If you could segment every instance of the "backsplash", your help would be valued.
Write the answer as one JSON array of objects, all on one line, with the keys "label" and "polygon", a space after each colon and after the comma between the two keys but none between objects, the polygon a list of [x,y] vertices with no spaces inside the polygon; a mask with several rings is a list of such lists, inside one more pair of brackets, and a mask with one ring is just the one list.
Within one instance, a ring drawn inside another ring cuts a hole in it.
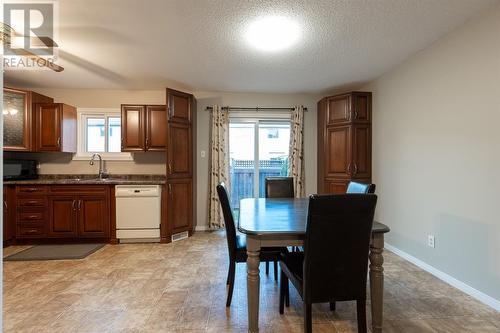
[{"label": "backsplash", "polygon": [[[61,153],[35,153],[13,152],[4,152],[4,159],[28,159],[37,160],[39,164],[38,174],[98,174],[98,162],[93,166],[89,165],[89,161],[73,160],[73,154]],[[164,152],[149,152],[145,153],[133,153],[133,161],[108,161],[104,160],[105,169],[111,174],[150,174],[161,175],[166,174],[166,158]]]}]

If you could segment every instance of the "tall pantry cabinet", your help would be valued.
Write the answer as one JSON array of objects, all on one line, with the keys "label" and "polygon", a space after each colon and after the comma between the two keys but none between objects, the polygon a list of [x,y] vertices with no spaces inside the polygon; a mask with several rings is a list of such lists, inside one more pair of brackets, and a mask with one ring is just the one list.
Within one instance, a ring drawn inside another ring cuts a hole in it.
[{"label": "tall pantry cabinet", "polygon": [[193,169],[196,164],[196,150],[193,148],[196,141],[196,101],[193,95],[191,94],[167,88],[167,147],[166,151],[167,157],[166,212],[168,226],[165,237],[170,237],[174,234],[187,231],[191,235],[193,230],[195,213],[196,207],[195,203],[196,191],[196,171]]},{"label": "tall pantry cabinet", "polygon": [[318,157],[317,165],[318,171],[318,194],[338,194],[345,193],[349,180],[365,183],[371,183],[371,130],[372,96],[371,92],[351,92],[323,98],[318,103],[318,125],[317,129]]}]

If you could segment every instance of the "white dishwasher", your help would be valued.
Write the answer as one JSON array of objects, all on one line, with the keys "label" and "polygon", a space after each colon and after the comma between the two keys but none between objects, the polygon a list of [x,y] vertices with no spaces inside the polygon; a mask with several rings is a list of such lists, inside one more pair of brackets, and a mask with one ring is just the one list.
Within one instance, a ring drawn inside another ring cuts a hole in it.
[{"label": "white dishwasher", "polygon": [[115,189],[116,203],[116,234],[120,242],[160,242],[161,205],[161,187],[158,185],[116,185]]}]

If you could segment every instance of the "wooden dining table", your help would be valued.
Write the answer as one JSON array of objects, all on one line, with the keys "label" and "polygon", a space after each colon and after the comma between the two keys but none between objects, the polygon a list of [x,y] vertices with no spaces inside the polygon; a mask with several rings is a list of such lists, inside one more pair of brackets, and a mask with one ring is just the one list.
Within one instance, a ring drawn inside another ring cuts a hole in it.
[{"label": "wooden dining table", "polygon": [[[248,313],[248,332],[259,332],[259,298],[260,288],[259,255],[261,247],[303,246],[306,226],[309,198],[248,198],[240,200],[238,230],[246,235],[247,243],[247,291]],[[373,222],[369,259],[369,272],[372,324],[372,333],[382,333],[383,311],[383,262],[384,234],[390,231],[389,227],[379,222]]]}]

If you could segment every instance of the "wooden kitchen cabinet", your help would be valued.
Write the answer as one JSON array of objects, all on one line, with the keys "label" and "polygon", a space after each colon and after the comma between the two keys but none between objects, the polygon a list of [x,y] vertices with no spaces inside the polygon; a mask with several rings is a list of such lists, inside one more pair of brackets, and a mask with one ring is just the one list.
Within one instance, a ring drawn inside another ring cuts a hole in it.
[{"label": "wooden kitchen cabinet", "polygon": [[50,196],[48,200],[49,219],[49,228],[48,233],[49,237],[65,238],[66,237],[77,237],[77,202],[75,196],[67,195],[65,196]]},{"label": "wooden kitchen cabinet", "polygon": [[168,131],[168,147],[169,147],[167,155],[167,178],[190,178],[192,175],[192,160],[193,154],[191,126],[188,124],[172,122],[174,123],[169,124]]},{"label": "wooden kitchen cabinet", "polygon": [[145,151],[165,151],[167,144],[167,120],[166,109],[165,105],[146,105],[146,128]]},{"label": "wooden kitchen cabinet", "polygon": [[58,239],[106,239],[110,238],[112,215],[111,208],[110,186],[102,185],[19,185],[15,187],[15,204],[18,210],[15,214],[16,232],[16,238],[21,240],[26,239],[50,239],[54,241]]},{"label": "wooden kitchen cabinet", "polygon": [[167,122],[166,109],[165,105],[121,105],[122,131],[122,146],[121,150],[124,152],[159,151],[165,151],[167,142]]},{"label": "wooden kitchen cabinet", "polygon": [[353,92],[324,98],[318,102],[318,142],[318,193],[323,194],[332,193],[336,194],[344,193],[350,180],[371,183],[371,114],[372,96],[370,92]]},{"label": "wooden kitchen cabinet", "polygon": [[13,214],[15,209],[14,198],[14,188],[11,186],[4,186],[3,189],[3,222],[2,220],[3,226],[3,246],[9,246],[13,241],[15,237],[14,223],[14,218]]},{"label": "wooden kitchen cabinet", "polygon": [[36,131],[35,112],[35,107],[37,103],[53,103],[53,99],[35,92],[26,90],[10,88],[3,88],[3,108],[4,112],[2,116],[3,117],[4,127],[3,137],[4,151],[34,151],[36,147],[35,144]]},{"label": "wooden kitchen cabinet", "polygon": [[167,220],[171,223],[172,233],[177,233],[192,230],[192,222],[193,216],[192,203],[193,199],[192,184],[192,179],[178,179],[174,180],[168,181],[167,188],[168,193],[167,198]]},{"label": "wooden kitchen cabinet", "polygon": [[190,124],[192,122],[193,114],[193,103],[194,99],[192,94],[187,93],[167,88],[167,99],[168,121],[171,122],[177,122]]},{"label": "wooden kitchen cabinet", "polygon": [[109,209],[108,201],[105,195],[87,195],[78,197],[78,217],[77,221],[78,229],[78,236],[81,237],[100,238],[105,237],[109,237],[110,226],[109,217],[110,210]]},{"label": "wooden kitchen cabinet", "polygon": [[166,228],[163,229],[161,238],[162,242],[168,242],[173,234],[187,231],[190,236],[193,231],[193,227],[196,223],[195,219],[196,213],[196,203],[194,199],[196,196],[196,174],[193,170],[193,166],[196,165],[196,151],[194,147],[196,140],[196,100],[192,94],[166,88],[166,98],[168,115],[167,120],[167,186],[166,184],[167,195],[163,196],[163,206],[166,211]]},{"label": "wooden kitchen cabinet", "polygon": [[36,126],[36,151],[41,152],[61,152],[76,153],[76,133],[77,131],[76,108],[62,103],[42,103],[36,105],[36,116],[35,120]]}]

